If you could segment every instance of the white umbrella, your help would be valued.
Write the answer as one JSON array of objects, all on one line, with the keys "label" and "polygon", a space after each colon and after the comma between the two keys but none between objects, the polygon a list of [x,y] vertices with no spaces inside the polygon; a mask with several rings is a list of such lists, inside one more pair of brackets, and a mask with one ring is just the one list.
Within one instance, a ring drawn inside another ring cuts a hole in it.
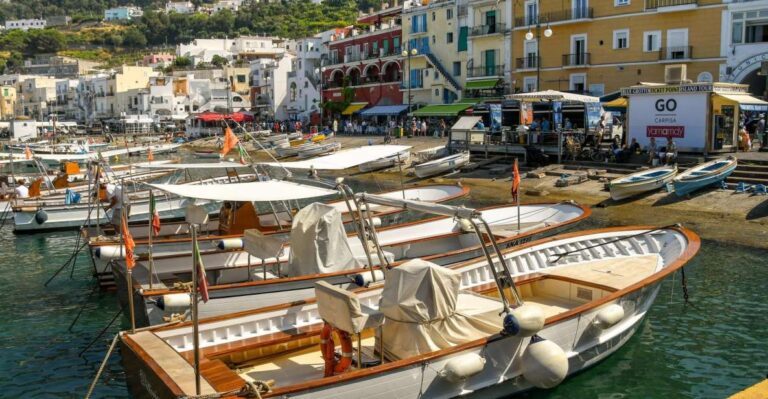
[{"label": "white umbrella", "polygon": [[505,96],[507,99],[528,102],[559,101],[565,102],[586,103],[599,103],[599,98],[597,97],[583,95],[552,90],[546,90],[546,91],[519,93]]}]

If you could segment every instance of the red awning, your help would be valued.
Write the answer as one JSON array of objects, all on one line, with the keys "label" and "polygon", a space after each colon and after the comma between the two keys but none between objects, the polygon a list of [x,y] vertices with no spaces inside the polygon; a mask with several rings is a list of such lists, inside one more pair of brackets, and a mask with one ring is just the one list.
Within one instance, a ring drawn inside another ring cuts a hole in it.
[{"label": "red awning", "polygon": [[252,115],[241,112],[237,112],[230,114],[223,114],[212,112],[205,112],[200,114],[196,115],[196,119],[200,120],[204,122],[210,122],[221,121],[227,119],[229,119],[239,123],[244,122],[249,122],[254,120]]}]

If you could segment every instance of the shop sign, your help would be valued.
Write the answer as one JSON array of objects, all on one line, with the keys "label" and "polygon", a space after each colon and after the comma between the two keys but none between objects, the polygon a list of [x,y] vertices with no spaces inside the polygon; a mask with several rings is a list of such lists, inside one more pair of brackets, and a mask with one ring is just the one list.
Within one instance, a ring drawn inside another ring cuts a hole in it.
[{"label": "shop sign", "polygon": [[667,94],[631,97],[628,111],[629,115],[628,122],[629,140],[635,138],[641,146],[647,145],[651,137],[675,139],[678,148],[699,149],[705,147],[708,114],[710,115],[708,100],[710,93],[703,92],[692,94]]},{"label": "shop sign", "polygon": [[646,126],[646,136],[650,138],[650,137],[661,138],[673,138],[673,139],[685,137],[685,126]]},{"label": "shop sign", "polygon": [[710,92],[714,90],[714,84],[694,84],[692,85],[657,86],[641,87],[635,87],[623,88],[621,91],[623,96],[642,94],[655,94],[678,93],[687,93]]}]

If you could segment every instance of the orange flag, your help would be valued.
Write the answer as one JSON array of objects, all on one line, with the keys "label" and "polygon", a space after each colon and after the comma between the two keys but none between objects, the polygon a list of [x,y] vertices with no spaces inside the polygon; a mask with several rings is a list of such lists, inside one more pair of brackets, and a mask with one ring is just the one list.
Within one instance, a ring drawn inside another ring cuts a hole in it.
[{"label": "orange flag", "polygon": [[124,213],[121,217],[121,227],[125,248],[125,253],[126,267],[131,271],[135,265],[134,251],[135,247],[135,243],[128,227]]},{"label": "orange flag", "polygon": [[153,152],[151,147],[149,147],[148,150],[148,154],[147,156],[148,162],[152,162],[154,159],[154,157]]},{"label": "orange flag", "polygon": [[225,130],[225,135],[224,140],[223,147],[221,151],[221,155],[224,156],[237,145],[239,141],[236,135],[232,131],[228,126]]},{"label": "orange flag", "polygon": [[515,159],[513,169],[513,175],[511,191],[512,198],[515,203],[519,202],[518,201],[519,195],[519,188],[521,180],[518,168],[518,161],[516,157]]},{"label": "orange flag", "polygon": [[32,159],[32,153],[29,147],[29,145],[26,145],[25,148],[25,157],[27,160]]}]

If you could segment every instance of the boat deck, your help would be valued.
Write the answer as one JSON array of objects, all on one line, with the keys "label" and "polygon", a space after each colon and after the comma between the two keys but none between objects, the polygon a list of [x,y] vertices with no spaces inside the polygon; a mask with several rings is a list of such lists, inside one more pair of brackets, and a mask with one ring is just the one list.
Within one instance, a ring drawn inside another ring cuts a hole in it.
[{"label": "boat deck", "polygon": [[542,273],[546,275],[561,277],[573,280],[578,280],[619,290],[638,282],[654,273],[661,266],[661,257],[655,253],[651,255],[624,257],[599,260],[556,268]]}]

